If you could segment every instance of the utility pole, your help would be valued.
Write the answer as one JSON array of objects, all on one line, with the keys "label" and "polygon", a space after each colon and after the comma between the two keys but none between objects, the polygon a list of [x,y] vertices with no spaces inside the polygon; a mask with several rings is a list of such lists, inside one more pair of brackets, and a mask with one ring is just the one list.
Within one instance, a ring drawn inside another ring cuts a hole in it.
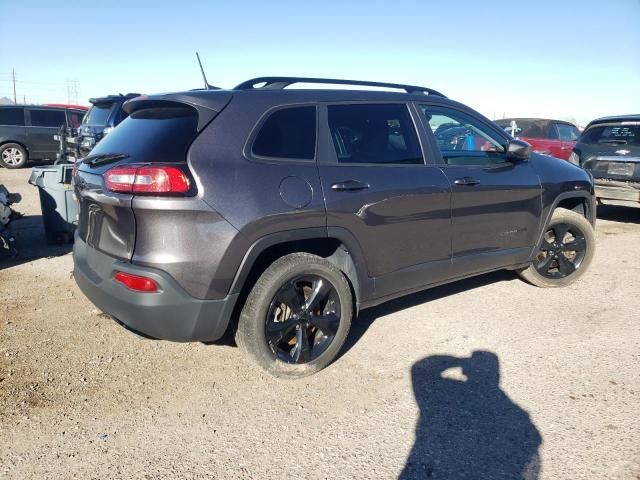
[{"label": "utility pole", "polygon": [[12,78],[13,84],[14,100],[14,104],[17,104],[16,85],[15,70],[16,69],[12,69]]},{"label": "utility pole", "polygon": [[79,103],[78,100],[78,81],[76,78],[73,83],[74,105]]}]

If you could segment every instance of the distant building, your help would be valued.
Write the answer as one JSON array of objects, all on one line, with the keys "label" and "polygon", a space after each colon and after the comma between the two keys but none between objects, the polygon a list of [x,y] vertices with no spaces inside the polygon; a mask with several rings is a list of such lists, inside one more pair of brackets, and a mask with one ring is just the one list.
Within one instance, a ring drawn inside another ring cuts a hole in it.
[{"label": "distant building", "polygon": [[14,104],[14,101],[7,97],[0,97],[0,105],[10,105]]}]

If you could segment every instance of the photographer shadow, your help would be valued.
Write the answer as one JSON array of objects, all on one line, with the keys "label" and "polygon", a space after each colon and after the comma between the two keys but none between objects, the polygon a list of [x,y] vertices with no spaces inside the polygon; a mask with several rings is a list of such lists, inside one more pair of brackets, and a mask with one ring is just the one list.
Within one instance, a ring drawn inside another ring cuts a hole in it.
[{"label": "photographer shadow", "polygon": [[399,479],[469,479],[478,480],[519,479],[534,480],[538,478],[540,467],[538,451],[542,438],[527,412],[511,401],[499,386],[499,359],[493,352],[475,351],[470,358],[460,358],[452,356],[430,356],[414,364],[412,371],[413,389],[421,412],[416,429],[416,440]]}]

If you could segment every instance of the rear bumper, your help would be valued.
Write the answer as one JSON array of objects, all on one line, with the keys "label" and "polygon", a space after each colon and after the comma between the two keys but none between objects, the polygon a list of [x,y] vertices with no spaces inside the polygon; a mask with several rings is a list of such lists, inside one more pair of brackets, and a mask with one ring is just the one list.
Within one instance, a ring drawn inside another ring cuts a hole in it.
[{"label": "rear bumper", "polygon": [[600,199],[621,200],[637,202],[640,202],[640,183],[629,183],[618,181],[599,179],[594,179],[596,197]]},{"label": "rear bumper", "polygon": [[[192,297],[187,293],[166,273],[152,268],[137,266],[114,258],[86,245],[76,234],[73,253],[74,263],[74,275],[76,282],[84,294],[99,308],[130,329],[153,338],[177,341],[214,341],[223,336],[227,328],[238,295],[230,295],[220,300],[203,300]],[[130,290],[112,279],[116,271],[120,271],[152,278],[160,288],[158,293],[139,293]]]}]

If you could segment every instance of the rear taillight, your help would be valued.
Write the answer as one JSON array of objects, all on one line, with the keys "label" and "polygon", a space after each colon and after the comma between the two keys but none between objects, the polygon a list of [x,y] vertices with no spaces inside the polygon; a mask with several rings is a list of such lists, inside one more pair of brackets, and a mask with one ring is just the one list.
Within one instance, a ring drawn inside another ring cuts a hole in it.
[{"label": "rear taillight", "polygon": [[176,167],[166,166],[126,166],[112,168],[103,175],[106,187],[109,191],[121,193],[148,194],[183,194],[188,192],[190,188],[190,182],[188,176],[180,169]]},{"label": "rear taillight", "polygon": [[128,273],[117,271],[114,277],[114,280],[120,283],[130,290],[138,292],[149,293],[153,293],[159,290],[158,286],[153,279],[146,277],[134,275]]},{"label": "rear taillight", "polygon": [[577,152],[572,152],[567,160],[571,163],[578,166],[580,165],[580,161],[579,156],[575,153]]}]

